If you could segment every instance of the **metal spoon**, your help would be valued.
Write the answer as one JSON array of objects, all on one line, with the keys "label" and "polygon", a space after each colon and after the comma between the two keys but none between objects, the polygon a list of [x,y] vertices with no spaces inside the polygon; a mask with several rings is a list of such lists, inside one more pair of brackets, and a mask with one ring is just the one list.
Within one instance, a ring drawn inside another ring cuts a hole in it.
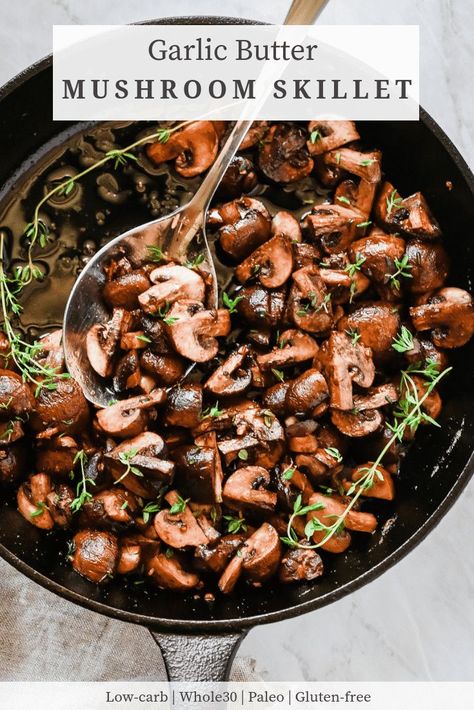
[{"label": "metal spoon", "polygon": [[[204,254],[207,266],[211,273],[214,285],[212,297],[216,306],[218,296],[217,279],[213,261],[204,229],[207,208],[214,193],[251,124],[251,120],[237,121],[215,162],[190,202],[170,215],[136,227],[118,236],[98,251],[85,267],[77,279],[67,302],[64,316],[63,343],[67,367],[71,375],[80,385],[87,399],[97,406],[106,407],[118,394],[91,368],[86,351],[86,334],[93,325],[107,323],[111,313],[106,309],[102,296],[105,280],[104,268],[112,259],[125,255],[134,263],[140,263],[149,259],[149,246],[160,247],[165,254],[182,263],[199,234],[200,240],[199,251]],[[311,24],[324,8],[328,0],[293,0],[284,24]],[[188,372],[195,365],[191,364]]]}]

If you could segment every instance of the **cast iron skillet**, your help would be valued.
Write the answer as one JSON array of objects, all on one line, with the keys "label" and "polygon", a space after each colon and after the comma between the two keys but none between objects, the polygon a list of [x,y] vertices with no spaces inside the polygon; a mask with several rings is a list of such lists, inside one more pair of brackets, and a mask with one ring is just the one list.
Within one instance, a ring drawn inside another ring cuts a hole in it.
[{"label": "cast iron skillet", "polygon": [[[274,622],[308,612],[333,602],[371,581],[401,559],[432,530],[458,497],[472,475],[474,464],[473,446],[474,436],[474,342],[459,351],[454,351],[451,359],[455,369],[442,391],[445,404],[440,421],[442,428],[427,427],[421,432],[403,464],[396,500],[389,509],[386,503],[380,505],[382,523],[374,536],[363,536],[344,554],[327,559],[325,576],[314,585],[267,587],[261,590],[244,588],[230,598],[218,596],[213,606],[191,597],[113,581],[107,588],[99,588],[75,574],[65,559],[65,540],[59,543],[55,534],[46,535],[30,525],[6,502],[0,509],[0,555],[20,571],[46,588],[75,603],[115,618],[147,626],[162,649],[171,680],[219,680],[225,678],[235,651],[248,629],[260,623]],[[471,226],[474,222],[474,178],[460,154],[439,126],[422,110],[420,122],[374,122],[359,124],[366,141],[382,149],[384,170],[404,196],[421,188],[441,224],[452,261],[451,282],[467,289],[474,281],[474,259]],[[51,59],[47,58],[16,77],[0,91],[0,183],[4,191],[14,189],[16,174],[32,163],[32,156],[62,143],[66,136],[81,127],[76,124],[53,122],[51,112],[52,80]],[[244,20],[228,18],[194,17],[162,20],[156,23],[214,24],[251,24]],[[397,522],[383,532],[383,522],[394,516]],[[452,190],[447,190],[446,181],[452,181]]]}]

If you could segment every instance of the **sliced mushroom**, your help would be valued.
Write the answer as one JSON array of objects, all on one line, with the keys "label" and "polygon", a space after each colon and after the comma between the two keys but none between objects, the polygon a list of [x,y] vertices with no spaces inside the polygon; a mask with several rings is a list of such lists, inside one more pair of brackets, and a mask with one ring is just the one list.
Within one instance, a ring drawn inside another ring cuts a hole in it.
[{"label": "sliced mushroom", "polygon": [[437,222],[431,213],[427,203],[422,194],[418,192],[406,198],[402,199],[396,189],[389,182],[385,182],[380,190],[378,199],[375,206],[375,215],[382,228],[395,232],[400,232],[408,236],[429,239],[438,239],[441,235],[441,231]]},{"label": "sliced mushroom", "polygon": [[414,326],[417,331],[431,330],[431,336],[435,346],[448,349],[460,347],[468,342],[474,333],[474,310],[472,296],[466,291],[453,287],[446,287],[429,296],[423,305],[410,308],[410,314]]},{"label": "sliced mushroom", "polygon": [[324,567],[320,555],[314,550],[309,549],[295,548],[287,551],[281,561],[279,571],[279,581],[285,584],[304,581],[311,581],[317,578],[323,574]]},{"label": "sliced mushroom", "polygon": [[202,530],[192,512],[184,501],[179,512],[173,513],[169,512],[178,504],[180,499],[176,491],[170,491],[165,497],[172,507],[169,509],[164,509],[157,513],[154,519],[154,526],[160,540],[171,547],[178,549],[189,547],[196,547],[200,545],[204,545],[208,543],[208,539]]},{"label": "sliced mushroom", "polygon": [[148,313],[155,313],[161,308],[174,303],[178,300],[187,299],[203,302],[205,298],[205,282],[197,271],[180,265],[168,264],[156,268],[150,273],[150,278],[154,285],[149,288],[138,296],[140,307]]},{"label": "sliced mushroom", "polygon": [[74,499],[74,493],[70,486],[63,484],[58,484],[46,495],[46,502],[48,510],[56,526],[63,528],[67,528],[71,523],[73,515],[73,511],[71,509],[71,505]]},{"label": "sliced mushroom", "polygon": [[23,380],[21,376],[15,372],[8,370],[0,370],[0,410],[2,414],[11,417],[15,417],[30,413],[34,405],[34,398],[27,384]]},{"label": "sliced mushroom", "polygon": [[215,311],[206,310],[200,302],[189,300],[182,300],[175,303],[169,312],[167,326],[170,338],[177,352],[181,355],[195,362],[206,362],[214,358],[218,352],[219,344],[215,337],[228,335],[231,327],[229,312],[226,308]]},{"label": "sliced mushroom", "polygon": [[376,409],[397,402],[399,398],[399,394],[396,386],[390,383],[389,383],[378,386],[369,388],[365,394],[361,395],[354,395],[353,399],[354,409],[358,412],[365,411],[369,409]]},{"label": "sliced mushroom", "polygon": [[217,396],[232,396],[237,394],[241,394],[250,386],[252,377],[249,368],[243,368],[244,362],[249,352],[249,346],[245,345],[240,347],[233,353],[219,366],[205,383],[204,388]]},{"label": "sliced mushroom", "polygon": [[339,431],[347,436],[357,438],[367,436],[379,430],[383,423],[383,418],[378,409],[370,409],[359,412],[354,412],[343,411],[336,409],[331,409],[331,421],[339,430]]},{"label": "sliced mushroom", "polygon": [[142,546],[132,538],[123,538],[120,542],[119,558],[116,570],[117,574],[124,575],[130,574],[139,569],[142,561]]},{"label": "sliced mushroom", "polygon": [[54,521],[47,507],[47,497],[52,489],[51,478],[46,474],[40,472],[29,477],[27,481],[20,486],[17,493],[17,499],[18,509],[22,516],[29,522],[40,529],[51,530],[54,525]]},{"label": "sliced mushroom", "polygon": [[313,207],[313,212],[305,218],[305,225],[309,230],[313,239],[320,245],[324,252],[329,254],[336,253],[348,248],[351,243],[357,236],[357,224],[361,222],[361,217],[358,211],[338,204],[328,205],[324,204]]},{"label": "sliced mushroom", "polygon": [[184,496],[191,498],[194,502],[213,504],[219,501],[215,493],[220,493],[221,469],[217,459],[219,455],[217,447],[189,445],[176,448],[173,452],[173,458],[176,464],[175,483]]},{"label": "sliced mushroom", "polygon": [[169,555],[162,553],[158,553],[149,559],[146,566],[147,574],[152,580],[156,584],[161,588],[174,591],[185,592],[196,588],[200,582],[199,576],[193,572],[187,571],[184,567],[179,556],[175,553]]},{"label": "sliced mushroom", "polygon": [[257,356],[257,360],[258,364],[262,370],[277,369],[283,367],[289,367],[302,362],[315,358],[319,351],[319,347],[315,340],[308,335],[297,330],[287,330],[280,335],[278,345],[269,353]]},{"label": "sliced mushroom", "polygon": [[208,224],[219,226],[219,243],[224,251],[236,259],[243,259],[264,242],[271,236],[271,219],[267,209],[260,201],[249,197],[243,197],[238,200],[234,200],[223,205],[216,209],[210,211],[208,215]]},{"label": "sliced mushroom", "polygon": [[264,137],[268,129],[268,121],[254,121],[247,132],[240,145],[239,150],[244,151],[254,146],[261,141]]},{"label": "sliced mushroom", "polygon": [[138,506],[135,496],[130,492],[121,488],[115,488],[104,490],[94,495],[93,498],[85,503],[81,510],[80,523],[90,527],[98,527],[114,525],[127,526],[133,522],[133,514],[137,510]]},{"label": "sliced mushroom", "polygon": [[448,256],[441,242],[428,242],[417,239],[414,239],[407,242],[405,254],[407,258],[411,277],[406,284],[406,288],[412,293],[420,294],[435,290],[443,286],[446,280],[448,274],[449,262]]},{"label": "sliced mushroom", "polygon": [[307,144],[308,149],[311,155],[319,155],[335,149],[360,138],[355,123],[351,121],[334,120],[320,120],[316,121],[310,121],[308,125],[308,131],[311,137]]},{"label": "sliced mushroom", "polygon": [[333,324],[333,310],[331,300],[318,267],[314,265],[305,267],[292,274],[294,284],[291,289],[288,302],[288,309],[295,324],[304,331],[321,334],[327,332]]},{"label": "sliced mushroom", "polygon": [[281,556],[281,543],[277,532],[273,526],[267,523],[263,523],[242,545],[241,550],[243,561],[243,570],[253,585],[259,586],[265,581],[274,575],[278,568]]},{"label": "sliced mushroom", "polygon": [[[372,485],[368,487],[364,486],[362,493],[365,497],[370,497],[385,500],[393,500],[395,496],[395,488],[392,476],[386,469],[379,465],[377,468],[377,472],[374,478]],[[367,474],[367,469],[371,467],[374,463],[369,461],[365,464],[357,466],[352,473],[352,482],[356,483]],[[347,483],[344,488],[348,489],[351,487],[351,483]]]},{"label": "sliced mushroom", "polygon": [[351,179],[344,180],[338,184],[334,193],[334,200],[335,204],[349,204],[351,208],[357,210],[362,217],[356,226],[362,237],[371,223],[369,219],[377,189],[377,183],[367,181],[362,178],[358,181]]},{"label": "sliced mushroom", "polygon": [[290,183],[300,180],[311,173],[314,163],[307,150],[304,130],[300,127],[293,124],[277,124],[270,128],[260,149],[258,159],[260,168],[266,176],[275,182]]},{"label": "sliced mushroom", "polygon": [[106,408],[97,411],[96,415],[98,424],[103,431],[113,437],[124,438],[135,436],[142,432],[145,428],[147,423],[147,410],[159,405],[165,401],[167,396],[165,390],[158,388],[147,395],[141,395],[121,401],[115,403]]},{"label": "sliced mushroom", "polygon": [[230,558],[234,555],[245,539],[245,535],[241,534],[229,534],[220,538],[215,546],[204,545],[197,547],[194,554],[194,565],[200,570],[212,572],[221,575],[225,569]]},{"label": "sliced mushroom", "polygon": [[171,134],[166,142],[158,141],[148,145],[146,149],[147,155],[156,165],[175,159],[175,169],[182,177],[191,178],[202,173],[212,165],[217,155],[219,143],[218,137],[212,121],[196,121]]},{"label": "sliced mushroom", "polygon": [[294,215],[284,210],[280,210],[273,216],[271,224],[271,231],[274,236],[281,236],[285,237],[293,244],[297,244],[301,242],[302,238],[300,224]]},{"label": "sliced mushroom", "polygon": [[286,411],[286,397],[290,384],[289,382],[278,382],[278,383],[267,389],[262,397],[262,406],[263,406],[271,411],[279,417],[284,415]]},{"label": "sliced mushroom", "polygon": [[223,500],[226,506],[234,510],[268,511],[272,511],[276,508],[277,498],[277,494],[266,489],[270,482],[270,476],[268,472],[265,468],[258,466],[248,466],[239,469],[228,477],[223,488]]},{"label": "sliced mushroom", "polygon": [[381,179],[381,152],[376,150],[369,152],[361,152],[353,148],[341,148],[340,150],[327,152],[324,156],[324,161],[327,165],[339,167],[344,170],[359,177],[364,180],[370,183],[378,183]]},{"label": "sliced mushroom", "polygon": [[202,416],[202,386],[198,384],[183,384],[172,388],[168,395],[168,400],[165,412],[165,420],[168,425],[189,428],[194,428],[200,423]]},{"label": "sliced mushroom", "polygon": [[300,415],[315,413],[329,397],[328,387],[326,381],[321,373],[315,368],[307,370],[294,380],[290,384],[286,393],[285,404],[286,411],[293,414]]},{"label": "sliced mushroom", "polygon": [[139,365],[139,360],[138,353],[132,350],[124,354],[118,361],[114,371],[113,384],[114,390],[119,393],[122,393],[135,388],[139,386],[141,379],[141,373]]},{"label": "sliced mushroom", "polygon": [[276,288],[282,286],[288,279],[292,271],[293,265],[293,255],[290,241],[285,236],[278,234],[262,245],[256,250],[236,268],[235,274],[240,283],[244,283],[254,276],[256,276],[262,285],[267,288]]},{"label": "sliced mushroom", "polygon": [[86,529],[78,532],[73,538],[74,552],[71,559],[74,570],[82,576],[95,583],[99,584],[107,581],[115,574],[119,556],[119,549],[117,537],[110,532]]},{"label": "sliced mushroom", "polygon": [[371,350],[357,342],[353,343],[347,333],[332,332],[330,337],[323,344],[319,352],[318,358],[329,387],[331,407],[340,410],[352,410],[354,406],[352,388],[354,382],[360,386],[366,388],[370,387],[374,379],[375,373]]},{"label": "sliced mushroom", "polygon": [[150,281],[147,274],[144,269],[136,269],[111,280],[106,283],[102,292],[103,298],[108,305],[113,308],[123,308],[130,310],[138,307],[138,297],[150,287]]},{"label": "sliced mushroom", "polygon": [[114,308],[112,317],[105,325],[97,324],[91,327],[86,336],[86,349],[89,362],[94,371],[102,377],[109,377],[112,373],[113,366],[112,362],[120,341],[120,337],[124,329],[125,312],[123,308]]},{"label": "sliced mushroom", "polygon": [[166,458],[166,453],[162,437],[153,432],[145,432],[124,442],[104,455],[104,462],[107,468],[111,473],[115,481],[135,494],[144,498],[154,498],[162,492],[164,488],[170,484],[174,471],[174,463]]},{"label": "sliced mushroom", "polygon": [[29,452],[22,441],[0,448],[0,484],[7,485],[15,483],[23,477],[26,469]]},{"label": "sliced mushroom", "polygon": [[344,523],[345,528],[354,531],[373,533],[377,526],[377,520],[373,514],[359,511],[352,509],[345,513],[348,502],[335,496],[327,496],[320,493],[314,493],[309,502],[310,505],[318,504],[322,506],[320,509],[311,511],[307,514],[308,519],[315,518],[326,525],[330,525],[337,518],[345,514]]}]

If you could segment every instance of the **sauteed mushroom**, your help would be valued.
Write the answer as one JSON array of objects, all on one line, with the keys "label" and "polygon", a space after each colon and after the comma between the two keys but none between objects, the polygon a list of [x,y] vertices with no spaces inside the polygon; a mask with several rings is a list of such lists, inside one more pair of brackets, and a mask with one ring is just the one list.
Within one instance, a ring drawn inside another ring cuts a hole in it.
[{"label": "sauteed mushroom", "polygon": [[440,290],[429,296],[426,303],[410,308],[410,314],[415,328],[419,331],[431,330],[433,343],[439,348],[452,348],[459,347],[467,343],[474,333],[474,310],[472,296],[467,292],[461,289],[453,287],[448,287]]},{"label": "sauteed mushroom", "polygon": [[157,141],[147,146],[147,156],[156,164],[175,159],[175,169],[182,177],[190,178],[200,174],[211,166],[217,155],[219,142],[217,134],[212,121],[194,121],[173,134],[166,142]]}]

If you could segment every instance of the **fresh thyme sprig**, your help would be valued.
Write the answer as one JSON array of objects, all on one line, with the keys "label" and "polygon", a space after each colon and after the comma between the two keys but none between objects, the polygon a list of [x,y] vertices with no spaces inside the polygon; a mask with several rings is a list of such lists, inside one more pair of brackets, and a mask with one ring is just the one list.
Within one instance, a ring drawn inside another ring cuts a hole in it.
[{"label": "fresh thyme sprig", "polygon": [[[298,496],[288,523],[286,537],[281,538],[283,542],[292,547],[300,547],[306,549],[313,549],[321,547],[343,528],[346,517],[353,508],[362,494],[373,486],[376,478],[384,480],[379,467],[386,453],[395,442],[402,441],[405,432],[408,427],[413,433],[422,422],[430,423],[439,426],[427,413],[422,410],[422,406],[439,382],[444,377],[451,371],[451,367],[447,368],[440,373],[434,361],[428,361],[427,365],[423,370],[420,366],[414,365],[401,372],[400,395],[394,414],[395,419],[393,425],[389,425],[392,435],[378,455],[375,461],[368,466],[359,470],[363,475],[349,487],[347,495],[352,497],[340,516],[326,516],[335,519],[333,523],[327,525],[316,518],[311,519],[306,525],[305,532],[308,541],[315,532],[321,532],[325,533],[320,541],[312,545],[300,543],[293,527],[295,517],[304,515],[311,510],[316,510],[324,508],[324,504],[317,504],[303,508],[301,504],[301,496]],[[416,383],[411,375],[420,375],[427,381],[424,394],[420,397]]]},{"label": "fresh thyme sprig", "polygon": [[142,477],[144,475],[138,467],[132,465],[132,462],[138,452],[138,448],[132,448],[127,451],[121,452],[119,454],[119,459],[121,463],[125,466],[125,471],[113,484],[116,485],[122,481],[129,473],[131,473],[138,477]]},{"label": "fresh thyme sprig", "polygon": [[95,486],[96,485],[94,481],[86,476],[86,472],[85,468],[87,464],[88,460],[87,456],[84,450],[79,450],[73,461],[74,465],[79,462],[80,466],[81,479],[78,483],[76,489],[76,498],[71,503],[70,508],[73,513],[78,512],[83,506],[87,502],[92,498],[92,493],[87,489],[87,485]]},{"label": "fresh thyme sprig", "polygon": [[400,291],[401,286],[399,276],[406,278],[412,278],[412,274],[410,273],[412,266],[409,262],[409,258],[406,253],[401,259],[395,258],[394,263],[396,269],[395,273],[389,276],[389,280],[396,290]]},{"label": "fresh thyme sprig", "polygon": [[234,517],[230,515],[224,515],[223,517],[227,524],[227,532],[231,534],[235,534],[247,530],[247,522],[240,511],[238,517]]},{"label": "fresh thyme sprig", "polygon": [[387,213],[387,217],[391,215],[392,211],[400,209],[402,201],[402,198],[398,194],[395,188],[386,199]]},{"label": "fresh thyme sprig", "polygon": [[414,348],[414,341],[413,336],[409,329],[405,326],[403,324],[400,331],[394,339],[393,337],[392,346],[393,349],[400,353],[404,353],[409,351]]}]

